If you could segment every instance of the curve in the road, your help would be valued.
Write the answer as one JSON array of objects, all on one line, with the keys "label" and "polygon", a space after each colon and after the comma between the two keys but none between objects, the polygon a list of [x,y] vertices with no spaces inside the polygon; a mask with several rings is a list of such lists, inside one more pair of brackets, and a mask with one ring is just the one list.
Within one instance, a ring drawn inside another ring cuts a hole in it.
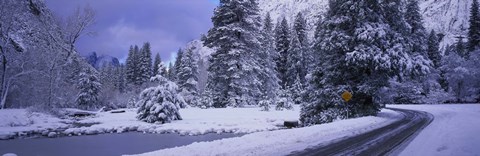
[{"label": "curve in the road", "polygon": [[414,138],[416,135],[433,121],[433,115],[426,112],[401,109],[387,108],[396,111],[402,114],[403,118],[388,125],[353,137],[348,138],[326,145],[320,145],[298,152],[294,152],[289,155],[298,156],[315,156],[338,155],[366,155],[370,156],[375,155],[386,155],[398,152],[400,150],[408,144],[410,140]]}]

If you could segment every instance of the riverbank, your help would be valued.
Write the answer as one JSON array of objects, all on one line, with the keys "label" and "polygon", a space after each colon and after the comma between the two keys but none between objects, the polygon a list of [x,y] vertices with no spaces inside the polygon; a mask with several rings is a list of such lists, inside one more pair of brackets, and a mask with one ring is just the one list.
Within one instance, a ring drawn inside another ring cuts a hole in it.
[{"label": "riverbank", "polygon": [[0,140],[4,140],[20,138],[41,137],[53,137],[72,136],[91,135],[109,133],[140,132],[145,133],[171,133],[183,135],[202,135],[210,133],[229,133],[240,134],[283,129],[283,121],[298,120],[300,110],[299,106],[295,106],[294,110],[278,111],[273,110],[268,112],[260,111],[259,108],[232,108],[210,109],[189,108],[180,110],[183,120],[175,121],[165,124],[151,124],[136,120],[136,109],[125,109],[125,113],[99,112],[92,116],[81,118],[69,118],[61,119],[50,115],[28,111],[25,109],[12,109],[0,110],[0,118],[5,119],[0,122]]}]

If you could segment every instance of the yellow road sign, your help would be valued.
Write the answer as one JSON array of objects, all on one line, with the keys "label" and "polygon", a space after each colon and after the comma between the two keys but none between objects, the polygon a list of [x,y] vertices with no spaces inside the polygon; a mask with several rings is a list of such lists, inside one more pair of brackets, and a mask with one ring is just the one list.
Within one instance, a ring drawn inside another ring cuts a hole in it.
[{"label": "yellow road sign", "polygon": [[342,94],[342,98],[347,102],[349,102],[351,100],[352,96],[352,95],[349,91],[346,91]]}]

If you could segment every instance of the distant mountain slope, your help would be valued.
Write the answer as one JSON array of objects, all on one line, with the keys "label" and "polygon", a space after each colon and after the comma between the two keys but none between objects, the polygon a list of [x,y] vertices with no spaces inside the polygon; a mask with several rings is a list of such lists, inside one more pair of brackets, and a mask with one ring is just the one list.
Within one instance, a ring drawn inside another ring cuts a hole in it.
[{"label": "distant mountain slope", "polygon": [[85,56],[84,57],[88,63],[94,67],[94,68],[99,69],[107,65],[110,65],[116,67],[120,65],[118,58],[112,56],[106,55],[102,55],[98,56],[96,52],[91,52],[89,55]]},{"label": "distant mountain slope", "polygon": [[468,23],[469,17],[469,13],[472,2],[472,0],[420,0],[420,6],[424,19],[425,27],[430,30],[433,29],[438,32],[444,33],[447,36],[445,36],[441,46],[443,47],[447,45],[452,44],[456,42],[456,37],[460,35],[466,36],[468,31],[469,24]]},{"label": "distant mountain slope", "polygon": [[[419,0],[420,4],[420,7],[424,17],[425,27],[429,30],[433,29],[438,32],[446,35],[442,43],[442,47],[449,44],[453,44],[456,40],[455,36],[462,35],[466,35],[468,27],[469,11],[472,0]],[[289,22],[293,21],[298,12],[302,12],[309,22],[309,29],[313,32],[315,23],[317,22],[319,17],[324,15],[328,8],[328,0],[259,0],[259,6],[262,10],[261,14],[264,15],[268,12],[270,13],[274,22],[285,16]]]}]

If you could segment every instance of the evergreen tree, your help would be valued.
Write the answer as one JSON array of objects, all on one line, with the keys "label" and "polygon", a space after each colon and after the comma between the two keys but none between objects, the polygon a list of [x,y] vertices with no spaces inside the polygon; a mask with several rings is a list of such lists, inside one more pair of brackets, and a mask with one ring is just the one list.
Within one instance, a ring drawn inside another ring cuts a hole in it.
[{"label": "evergreen tree", "polygon": [[264,20],[262,32],[262,49],[259,53],[259,61],[262,67],[261,66],[262,71],[259,77],[261,81],[262,87],[260,87],[261,91],[263,94],[264,100],[272,102],[276,99],[276,95],[280,87],[279,85],[279,81],[276,70],[275,71],[276,65],[274,59],[278,57],[274,44],[275,40],[273,34],[273,25],[272,20],[268,12]]},{"label": "evergreen tree", "polygon": [[408,71],[412,70],[414,72],[408,73],[404,73],[402,72],[390,80],[390,88],[393,92],[392,94],[397,96],[392,99],[404,99],[402,100],[396,100],[395,102],[403,101],[400,103],[417,103],[421,102],[420,97],[428,91],[427,87],[419,87],[428,84],[426,77],[428,72],[431,72],[431,62],[427,53],[428,47],[426,30],[423,25],[423,21],[417,1],[409,0],[406,4],[407,12],[403,13],[403,2],[399,0],[395,0],[391,1],[384,1],[388,6],[384,5],[385,13],[384,15],[387,22],[392,29],[392,31],[387,36],[392,52],[388,52],[394,57],[402,58],[402,55],[395,55],[397,51],[405,51],[409,55],[410,59],[405,59],[401,61],[409,61],[418,62],[419,66],[405,66],[406,69],[400,69],[401,71],[405,70]]},{"label": "evergreen tree", "polygon": [[471,52],[477,49],[480,45],[480,16],[478,0],[473,0],[473,2],[470,9],[470,17],[469,21],[468,38],[468,51]]},{"label": "evergreen tree", "polygon": [[136,71],[137,67],[136,60],[136,51],[135,51],[133,46],[130,46],[129,52],[128,55],[126,62],[126,79],[128,84],[132,84],[136,82],[136,78],[137,74]]},{"label": "evergreen tree", "polygon": [[179,71],[181,67],[180,68],[182,58],[184,53],[182,49],[179,49],[177,53],[177,55],[176,59],[174,63],[174,67],[171,69],[173,69],[172,72],[173,77],[171,78],[173,82],[178,82],[178,71]]},{"label": "evergreen tree", "polygon": [[[310,99],[302,108],[301,113],[301,120],[304,125],[319,124],[333,121],[334,119],[370,115],[375,115],[379,110],[379,102],[373,99],[380,88],[388,86],[388,80],[394,76],[399,75],[404,72],[409,73],[417,69],[425,69],[423,62],[415,60],[405,49],[399,49],[390,42],[395,42],[389,37],[393,33],[398,33],[391,28],[389,23],[385,16],[386,14],[378,0],[331,0],[329,3],[329,9],[323,22],[321,32],[316,40],[315,49],[322,57],[317,59],[321,64],[314,69],[308,90]],[[353,94],[353,99],[346,104],[341,98],[341,94],[347,90]],[[403,68],[411,65],[411,68]]]},{"label": "evergreen tree", "polygon": [[170,61],[168,68],[168,74],[167,78],[172,81],[173,81],[174,77],[175,77],[174,74],[174,67]]},{"label": "evergreen tree", "polygon": [[197,78],[198,72],[198,67],[197,63],[194,58],[193,49],[186,49],[186,52],[182,58],[181,62],[179,66],[180,67],[178,71],[178,83],[177,83],[182,91],[182,93],[185,98],[186,102],[192,106],[197,106],[198,104],[198,92],[197,88],[198,76]]},{"label": "evergreen tree", "polygon": [[293,103],[298,105],[302,104],[305,100],[304,101],[302,94],[303,96],[303,86],[300,79],[300,76],[297,76],[293,83],[290,87],[289,91],[292,98]]},{"label": "evergreen tree", "polygon": [[302,72],[305,67],[302,63],[302,51],[301,44],[297,35],[293,34],[292,35],[292,39],[290,42],[290,46],[287,53],[287,65],[286,63],[287,70],[286,74],[287,78],[287,87],[289,88],[294,84],[297,77],[300,78],[302,74]]},{"label": "evergreen tree", "polygon": [[99,98],[99,94],[102,86],[98,77],[90,71],[88,72],[84,72],[80,73],[80,77],[77,88],[80,90],[77,97],[76,102],[80,108],[87,109],[93,109],[97,108],[97,102]]},{"label": "evergreen tree", "polygon": [[301,67],[298,69],[298,73],[300,77],[301,82],[303,85],[305,81],[305,77],[309,71],[310,70],[315,66],[311,65],[313,64],[313,55],[311,50],[310,49],[310,44],[308,39],[307,28],[307,20],[304,18],[302,13],[298,13],[295,20],[294,25],[295,34],[296,34],[300,44],[301,49],[298,54],[300,59],[299,62]]},{"label": "evergreen tree", "polygon": [[126,81],[125,76],[126,78],[125,72],[126,68],[124,64],[121,64],[118,68],[117,66],[115,73],[116,77],[116,81],[115,85],[116,89],[120,91],[122,94],[125,90],[126,86]]},{"label": "evergreen tree", "polygon": [[[159,66],[162,62],[161,61],[160,55],[161,54],[157,53],[154,60],[153,69],[153,75],[158,75],[160,70],[159,71]],[[161,75],[165,77],[167,75]]]},{"label": "evergreen tree", "polygon": [[416,0],[408,0],[407,3],[405,17],[406,21],[409,25],[410,30],[408,35],[410,40],[411,48],[411,55],[421,55],[426,56],[426,36],[427,34],[424,26],[423,25],[423,18],[420,12],[420,9],[418,5],[418,1]]},{"label": "evergreen tree", "polygon": [[284,17],[280,23],[277,23],[275,30],[276,50],[278,54],[278,56],[276,59],[278,78],[280,79],[280,86],[284,89],[288,89],[288,78],[287,74],[288,66],[287,60],[288,62],[288,51],[290,47],[290,36],[289,32],[290,30],[286,18]]},{"label": "evergreen tree", "polygon": [[434,66],[434,68],[438,68],[440,66],[441,60],[441,56],[439,48],[439,40],[435,31],[433,30],[432,30],[429,35],[428,40],[427,51],[428,55]]},{"label": "evergreen tree", "polygon": [[137,84],[140,85],[148,81],[152,76],[152,63],[151,52],[150,43],[148,42],[146,42],[141,49],[141,55],[140,53],[138,68],[139,72],[137,80]]},{"label": "evergreen tree", "polygon": [[219,5],[216,9],[212,20],[214,27],[210,29],[205,40],[205,45],[212,48],[215,47],[217,51],[212,54],[210,61],[210,66],[208,70],[210,73],[207,84],[207,88],[211,95],[214,107],[227,107],[225,106],[241,107],[250,104],[257,104],[256,100],[261,96],[261,92],[259,91],[260,81],[258,78],[258,73],[260,66],[256,57],[260,48],[260,42],[257,36],[260,33],[258,29],[261,25],[258,13],[259,11],[258,5],[255,0],[221,0]]},{"label": "evergreen tree", "polygon": [[168,80],[160,75],[158,75],[151,79],[157,81],[158,81],[160,85],[156,87],[146,88],[140,95],[140,100],[137,104],[139,107],[137,111],[137,118],[142,121],[150,123],[168,123],[174,120],[182,120],[179,111],[182,105],[186,105],[184,99],[179,95],[178,90],[178,86],[174,83]]}]

